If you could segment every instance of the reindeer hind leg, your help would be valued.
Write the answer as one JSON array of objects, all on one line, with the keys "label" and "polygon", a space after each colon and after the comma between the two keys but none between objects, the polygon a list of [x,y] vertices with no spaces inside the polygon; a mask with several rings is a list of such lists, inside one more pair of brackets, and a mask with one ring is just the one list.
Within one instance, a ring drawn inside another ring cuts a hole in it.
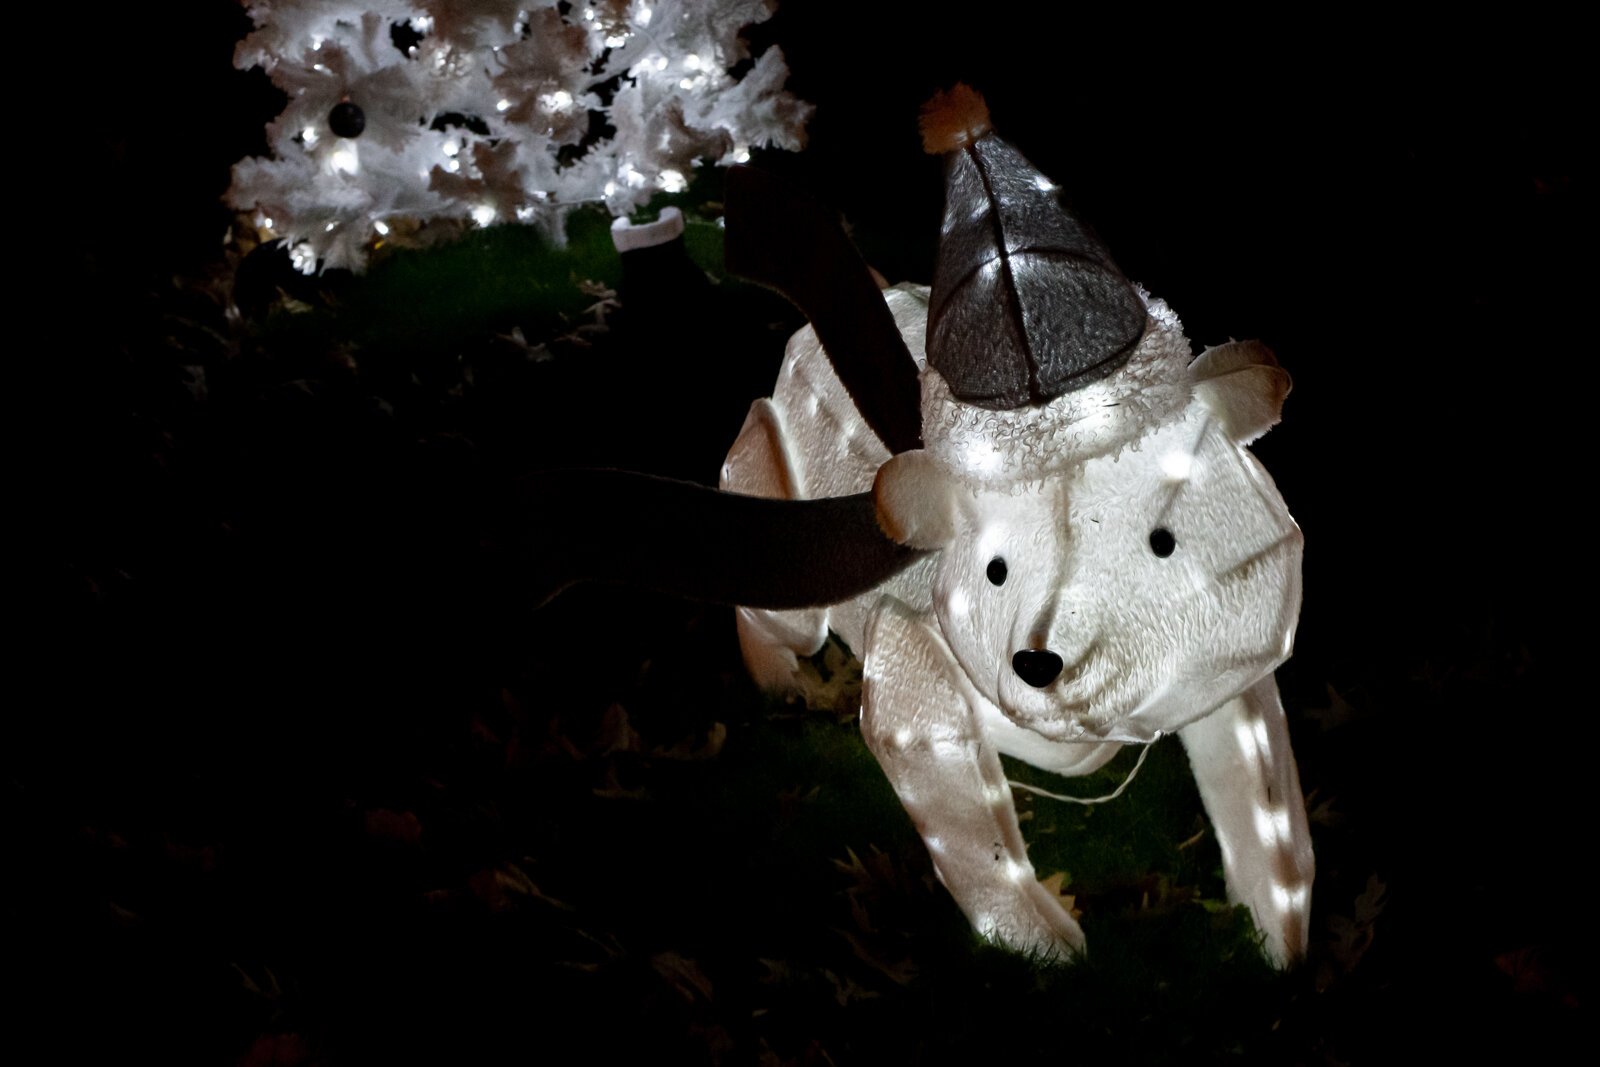
[{"label": "reindeer hind leg", "polygon": [[[736,608],[736,621],[743,657],[752,677],[764,690],[785,695],[804,695],[805,687],[800,675],[799,658],[813,655],[822,648],[828,634],[828,610],[821,607],[790,610],[774,610],[742,607]],[[768,498],[805,499],[803,476],[790,449],[781,410],[769,399],[755,400],[724,465],[720,482],[724,490]]]}]

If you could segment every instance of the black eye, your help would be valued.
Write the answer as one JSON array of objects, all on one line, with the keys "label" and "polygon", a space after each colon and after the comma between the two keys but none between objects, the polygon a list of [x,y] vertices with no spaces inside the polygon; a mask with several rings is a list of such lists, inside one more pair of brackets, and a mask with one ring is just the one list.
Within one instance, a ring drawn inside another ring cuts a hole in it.
[{"label": "black eye", "polygon": [[989,562],[986,572],[989,581],[996,586],[1000,586],[1005,582],[1007,575],[1007,565],[1001,557],[996,557]]},{"label": "black eye", "polygon": [[1171,556],[1176,546],[1176,540],[1171,531],[1163,527],[1159,527],[1152,531],[1148,538],[1151,549],[1156,556],[1163,558]]}]

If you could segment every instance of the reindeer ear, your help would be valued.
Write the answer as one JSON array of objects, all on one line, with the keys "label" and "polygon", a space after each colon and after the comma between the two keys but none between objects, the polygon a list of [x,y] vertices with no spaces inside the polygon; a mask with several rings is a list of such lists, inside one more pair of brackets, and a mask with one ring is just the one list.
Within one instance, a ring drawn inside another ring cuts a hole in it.
[{"label": "reindeer ear", "polygon": [[1189,366],[1195,382],[1195,394],[1219,421],[1230,438],[1242,445],[1250,443],[1280,421],[1283,403],[1291,388],[1291,379],[1268,348],[1258,341],[1228,343],[1207,349]]},{"label": "reindeer ear", "polygon": [[881,466],[876,476],[873,490],[879,527],[896,542],[917,549],[933,550],[945,548],[955,537],[958,484],[926,450],[918,449],[897,454]]}]

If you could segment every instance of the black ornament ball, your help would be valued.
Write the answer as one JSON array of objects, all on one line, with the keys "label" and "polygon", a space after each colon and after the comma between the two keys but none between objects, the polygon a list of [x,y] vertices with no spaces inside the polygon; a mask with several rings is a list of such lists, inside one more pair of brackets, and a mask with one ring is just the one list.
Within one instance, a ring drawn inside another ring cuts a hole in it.
[{"label": "black ornament ball", "polygon": [[328,117],[328,125],[332,132],[339,137],[348,138],[358,137],[365,130],[366,120],[363,110],[357,105],[349,101],[342,101],[332,108]]}]

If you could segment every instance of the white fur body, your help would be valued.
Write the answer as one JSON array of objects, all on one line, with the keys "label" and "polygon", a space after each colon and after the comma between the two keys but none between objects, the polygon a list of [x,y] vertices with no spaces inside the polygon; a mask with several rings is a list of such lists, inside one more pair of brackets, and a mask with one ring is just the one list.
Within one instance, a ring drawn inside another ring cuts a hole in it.
[{"label": "white fur body", "polygon": [[[794,689],[797,657],[811,655],[833,630],[864,660],[863,734],[924,838],[941,878],[977,929],[1018,949],[1063,955],[1083,950],[1083,931],[1033,875],[998,758],[1003,753],[1059,774],[1086,774],[1105,764],[1124,743],[1147,743],[1175,730],[1183,739],[1222,849],[1230,896],[1250,907],[1270,955],[1282,965],[1305,951],[1312,861],[1303,803],[1271,672],[1290,652],[1300,599],[1301,536],[1270,479],[1244,446],[1274,421],[1288,382],[1263,348],[1236,344],[1209,350],[1190,367],[1176,315],[1149,300],[1151,326],[1121,378],[1037,408],[994,412],[952,402],[938,375],[925,367],[926,289],[899,286],[884,296],[923,376],[925,451],[893,457],[859,416],[809,326],[792,338],[772,399],[756,401],[722,471],[722,487],[735,493],[799,499],[878,491],[880,514],[901,541],[938,550],[866,595],[829,607],[790,611],[738,608],[738,627],[746,662],[759,684],[777,691]],[[1063,666],[1047,685],[1030,684],[1012,664],[1022,650],[1049,650]],[[1153,550],[1153,530],[1170,532],[1177,547],[1164,555]]]}]

